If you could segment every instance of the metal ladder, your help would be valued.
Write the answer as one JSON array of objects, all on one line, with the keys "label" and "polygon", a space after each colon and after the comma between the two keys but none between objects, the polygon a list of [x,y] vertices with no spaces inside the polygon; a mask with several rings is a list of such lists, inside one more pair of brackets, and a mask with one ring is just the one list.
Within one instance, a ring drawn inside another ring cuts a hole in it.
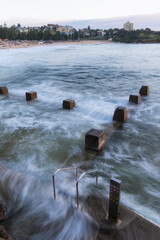
[{"label": "metal ladder", "polygon": [[91,171],[83,172],[79,178],[78,177],[78,167],[69,167],[67,168],[61,168],[57,170],[53,176],[53,186],[54,200],[56,200],[56,191],[55,178],[56,174],[60,172],[60,171],[64,171],[76,169],[76,179],[77,177],[76,184],[76,192],[77,200],[76,198],[77,202],[77,208],[79,208],[79,188],[78,188],[80,180],[86,175],[92,173],[96,173],[96,187],[98,183],[98,171],[94,170],[95,171]]}]

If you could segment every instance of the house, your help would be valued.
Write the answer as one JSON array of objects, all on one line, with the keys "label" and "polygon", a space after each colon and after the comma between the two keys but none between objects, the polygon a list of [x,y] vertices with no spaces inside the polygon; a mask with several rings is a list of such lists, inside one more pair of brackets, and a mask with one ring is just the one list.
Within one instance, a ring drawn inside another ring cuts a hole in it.
[{"label": "house", "polygon": [[106,33],[102,30],[98,30],[97,32],[97,36],[100,37],[104,37]]},{"label": "house", "polygon": [[58,27],[58,25],[56,24],[48,24],[47,26],[52,32],[56,32]]},{"label": "house", "polygon": [[28,33],[30,29],[25,27],[18,26],[16,29],[17,30],[21,33]]}]

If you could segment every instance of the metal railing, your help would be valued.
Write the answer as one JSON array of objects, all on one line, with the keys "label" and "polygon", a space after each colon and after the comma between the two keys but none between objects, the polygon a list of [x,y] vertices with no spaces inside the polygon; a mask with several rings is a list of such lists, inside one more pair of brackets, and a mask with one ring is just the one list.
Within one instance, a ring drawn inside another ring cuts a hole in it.
[{"label": "metal railing", "polygon": [[69,170],[76,169],[76,177],[78,177],[78,168],[76,167],[70,167],[68,168],[61,168],[57,170],[53,176],[53,188],[54,198],[56,201],[56,192],[55,179],[56,174],[60,172],[60,171],[64,171]]},{"label": "metal railing", "polygon": [[76,183],[76,187],[77,199],[77,208],[79,208],[79,192],[78,185],[80,181],[86,174],[95,173],[96,173],[96,187],[98,183],[98,172],[96,171],[87,171],[89,172],[84,172],[78,179]]}]

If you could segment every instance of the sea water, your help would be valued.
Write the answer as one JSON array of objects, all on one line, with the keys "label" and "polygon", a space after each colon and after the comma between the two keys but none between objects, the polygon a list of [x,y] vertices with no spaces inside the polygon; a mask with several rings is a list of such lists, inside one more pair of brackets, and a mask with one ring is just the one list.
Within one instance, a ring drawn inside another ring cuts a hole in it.
[{"label": "sea water", "polygon": [[[81,165],[76,161],[76,156],[81,154],[84,150],[84,140],[86,132],[92,128],[103,129],[111,122],[115,108],[119,106],[126,106],[128,110],[128,120],[121,129],[116,132],[105,146],[102,152],[89,162],[87,170],[98,170],[99,180],[98,190],[109,196],[109,181],[112,176],[122,181],[121,203],[150,220],[160,225],[160,143],[160,70],[159,66],[160,58],[160,44],[79,44],[67,45],[61,45],[45,46],[21,49],[0,50],[0,86],[7,86],[9,90],[9,96],[0,96],[0,164],[5,167],[0,176],[0,198],[8,207],[10,211],[16,213],[15,223],[11,227],[16,239],[74,239],[94,239],[97,225],[86,213],[77,211],[75,201],[76,192],[74,174],[70,172],[63,172],[56,176],[56,181],[57,202],[53,201],[52,175],[58,168]],[[150,85],[150,96],[141,98],[141,105],[128,104],[129,94],[138,94],[141,85]],[[86,196],[95,183],[94,175],[87,175],[80,184],[80,195]],[[67,98],[74,99],[77,107],[70,111],[62,110],[62,101]],[[36,91],[38,96],[37,100],[26,103],[25,96],[26,91]],[[70,163],[69,159],[75,156],[75,162]]]}]

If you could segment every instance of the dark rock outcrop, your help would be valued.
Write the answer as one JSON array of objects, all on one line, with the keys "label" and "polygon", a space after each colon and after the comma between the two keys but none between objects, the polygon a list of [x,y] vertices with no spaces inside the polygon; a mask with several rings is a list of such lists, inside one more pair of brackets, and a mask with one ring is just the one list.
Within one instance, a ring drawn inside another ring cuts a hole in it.
[{"label": "dark rock outcrop", "polygon": [[2,226],[0,226],[0,240],[12,240],[11,236],[8,234]]},{"label": "dark rock outcrop", "polygon": [[3,207],[2,203],[0,203],[0,221],[2,221],[6,219],[6,212],[4,206]]}]

